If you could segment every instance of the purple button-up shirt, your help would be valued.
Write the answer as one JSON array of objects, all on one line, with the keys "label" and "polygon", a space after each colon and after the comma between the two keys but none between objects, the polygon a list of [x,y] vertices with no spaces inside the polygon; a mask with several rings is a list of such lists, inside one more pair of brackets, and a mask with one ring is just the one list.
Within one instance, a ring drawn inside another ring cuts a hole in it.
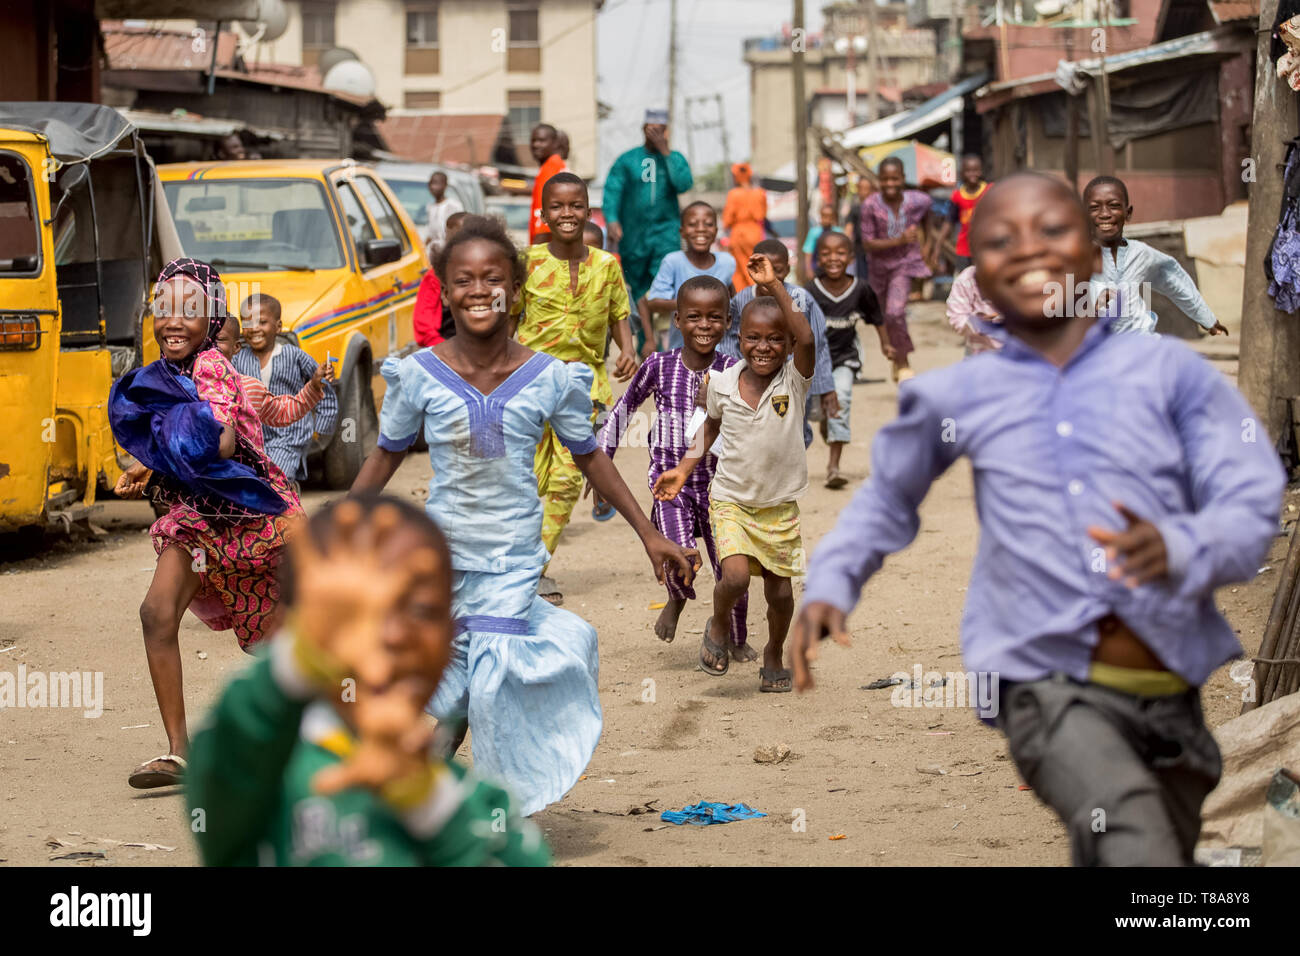
[{"label": "purple button-up shirt", "polygon": [[[848,613],[886,556],[907,547],[919,530],[918,509],[932,482],[962,455],[972,462],[980,533],[962,624],[962,645],[966,668],[1012,681],[1035,680],[1060,672],[1084,681],[1097,639],[1096,620],[1113,611],[1172,671],[1200,686],[1215,668],[1242,652],[1232,629],[1213,605],[1214,588],[1253,577],[1276,532],[1285,475],[1262,424],[1237,390],[1199,355],[1171,338],[1115,335],[1102,323],[1092,327],[1065,368],[1058,368],[1003,329],[981,322],[980,331],[1002,340],[1005,347],[917,377],[901,386],[899,417],[879,431],[872,449],[872,475],[818,546],[810,564],[805,601],[824,601]],[[1168,578],[1132,589],[1107,577],[1104,550],[1086,533],[1089,526],[1124,527],[1115,500],[1156,525],[1167,547]]]}]

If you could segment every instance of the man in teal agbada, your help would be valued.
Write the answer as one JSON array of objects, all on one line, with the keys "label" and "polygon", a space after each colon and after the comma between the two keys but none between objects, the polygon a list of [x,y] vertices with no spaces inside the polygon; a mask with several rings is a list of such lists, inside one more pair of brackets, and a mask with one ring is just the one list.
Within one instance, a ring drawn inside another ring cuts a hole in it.
[{"label": "man in teal agbada", "polygon": [[639,303],[649,289],[663,256],[680,248],[680,212],[678,196],[692,188],[693,179],[687,158],[669,147],[666,111],[647,109],[643,144],[624,153],[615,161],[605,181],[603,205],[609,237],[619,243],[619,251],[632,302]]}]

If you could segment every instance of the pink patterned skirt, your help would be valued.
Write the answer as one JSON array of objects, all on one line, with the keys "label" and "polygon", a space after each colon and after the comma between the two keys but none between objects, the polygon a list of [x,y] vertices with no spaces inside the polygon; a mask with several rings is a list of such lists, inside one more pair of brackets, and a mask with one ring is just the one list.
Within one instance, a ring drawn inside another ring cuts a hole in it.
[{"label": "pink patterned skirt", "polygon": [[241,649],[247,652],[276,628],[280,588],[277,569],[289,534],[303,513],[295,501],[284,514],[257,518],[247,522],[215,528],[206,518],[179,501],[150,527],[154,550],[160,555],[168,546],[180,546],[192,556],[192,568],[200,575],[201,585],[190,605],[190,610],[213,630],[234,630]]}]

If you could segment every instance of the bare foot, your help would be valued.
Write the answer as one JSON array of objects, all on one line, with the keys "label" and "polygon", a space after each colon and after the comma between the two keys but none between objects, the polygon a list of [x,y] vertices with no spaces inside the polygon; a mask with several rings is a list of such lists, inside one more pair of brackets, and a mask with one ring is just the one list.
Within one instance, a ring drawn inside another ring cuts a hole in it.
[{"label": "bare foot", "polygon": [[670,643],[674,641],[680,615],[686,603],[684,598],[670,598],[666,603],[655,623],[654,630],[657,637],[666,643]]},{"label": "bare foot", "polygon": [[757,653],[751,646],[746,643],[737,645],[733,643],[730,646],[731,658],[737,662],[751,662],[757,659]]}]

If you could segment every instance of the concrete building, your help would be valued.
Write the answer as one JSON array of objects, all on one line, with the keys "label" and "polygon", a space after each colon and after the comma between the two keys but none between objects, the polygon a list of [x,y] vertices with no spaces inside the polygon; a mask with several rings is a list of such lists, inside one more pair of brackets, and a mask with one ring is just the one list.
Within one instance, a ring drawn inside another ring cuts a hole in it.
[{"label": "concrete building", "polygon": [[520,164],[534,165],[526,152],[530,127],[543,119],[568,132],[571,144],[570,165],[584,177],[596,173],[596,15],[604,0],[283,0],[290,17],[287,30],[274,41],[251,43],[242,52],[249,67],[265,64],[314,66],[325,49],[342,47],[353,51],[375,76],[376,97],[389,108],[389,118],[401,117],[406,111],[504,115],[513,142],[520,148]]},{"label": "concrete building", "polygon": [[[825,32],[805,37],[806,87],[810,124],[841,130],[872,119],[867,7],[865,3],[838,3],[824,7]],[[768,175],[793,162],[795,151],[793,133],[794,122],[792,48],[795,39],[788,29],[780,36],[747,39],[743,56],[750,69],[752,163],[758,175]],[[941,66],[934,31],[908,27],[907,4],[900,2],[876,6],[877,69],[874,79],[877,118],[899,110],[905,90],[941,79]]]}]

